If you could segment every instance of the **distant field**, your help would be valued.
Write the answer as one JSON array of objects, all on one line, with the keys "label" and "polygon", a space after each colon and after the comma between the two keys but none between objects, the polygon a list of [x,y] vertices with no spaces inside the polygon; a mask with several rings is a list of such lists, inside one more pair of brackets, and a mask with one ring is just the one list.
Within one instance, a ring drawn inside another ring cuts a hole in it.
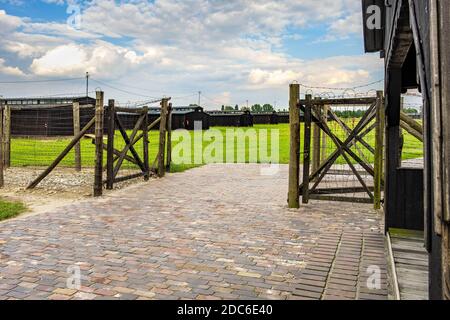
[{"label": "distant field", "polygon": [[[12,143],[11,160],[13,166],[46,166],[50,164],[65,147],[69,142],[70,138],[48,139],[41,139],[13,138]],[[252,128],[239,128],[243,132],[251,135],[254,134],[259,137],[261,133],[267,130],[267,138],[259,139],[257,145],[258,150],[261,145],[266,145],[268,154],[270,153],[272,143],[271,134],[272,130],[278,130],[279,134],[279,164],[288,164],[289,160],[289,124],[281,124],[279,125],[257,125]],[[403,155],[403,160],[418,158],[423,156],[422,144],[413,137],[405,133],[405,141]],[[257,156],[256,160],[250,158],[250,154],[256,150],[254,145],[251,149],[248,142],[244,146],[239,144],[239,147],[236,139],[234,148],[235,157],[233,162],[243,162],[242,159],[238,159],[237,155],[238,151],[245,150],[245,162],[251,162],[266,163],[270,161],[261,157],[256,151]],[[90,139],[84,139],[81,143],[83,167],[93,166],[94,162],[94,154],[95,148]],[[150,134],[150,162],[151,165],[157,154],[157,148],[159,137],[159,132],[153,130]],[[177,172],[186,170],[199,165],[185,164],[173,164],[173,171]],[[70,167],[74,165],[74,154],[73,151],[62,161],[61,166]],[[331,128],[343,141],[346,136],[336,123],[330,123]],[[353,150],[359,154],[362,150],[368,162],[373,162],[373,155],[369,152],[360,146],[359,151],[353,147]],[[118,132],[115,144],[116,149],[122,149],[125,145]],[[327,154],[331,153],[335,150],[335,146],[329,138],[326,146]],[[374,131],[364,139],[371,145],[374,146]],[[211,129],[220,131],[225,138],[226,131],[234,128],[217,127]],[[212,140],[203,139],[203,146],[204,150],[210,144]],[[223,154],[234,146],[224,143]],[[136,146],[137,152],[142,153],[142,143],[140,141]],[[352,127],[358,122],[356,120],[347,120],[348,125]],[[303,132],[304,128],[302,124],[301,131],[301,149],[303,152]],[[192,144],[191,153],[192,160],[197,152]],[[189,136],[194,141],[194,132],[189,132]],[[215,131],[205,131],[206,137]],[[176,152],[177,141],[172,142]],[[134,165],[125,162],[125,166],[129,167]],[[344,163],[344,159],[339,159],[337,163]],[[174,136],[177,136],[178,132],[174,132]]]}]

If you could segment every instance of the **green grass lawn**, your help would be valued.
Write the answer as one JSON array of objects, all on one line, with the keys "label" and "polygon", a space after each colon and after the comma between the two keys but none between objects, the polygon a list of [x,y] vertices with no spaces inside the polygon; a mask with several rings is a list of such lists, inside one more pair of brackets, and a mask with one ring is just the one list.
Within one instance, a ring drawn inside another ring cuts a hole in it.
[{"label": "green grass lawn", "polygon": [[8,219],[16,216],[24,212],[26,209],[25,205],[19,202],[11,202],[0,199],[0,221]]},{"label": "green grass lawn", "polygon": [[[265,146],[270,156],[272,143],[271,134],[273,130],[278,130],[279,138],[279,164],[289,164],[289,149],[290,139],[288,123],[278,125],[257,125],[252,128],[239,128],[247,134],[254,134],[259,137],[263,131],[267,129],[267,138],[259,138],[256,145],[250,146],[248,142],[244,145],[235,140],[233,145],[225,143],[221,152],[225,155],[228,150],[234,150],[234,163],[244,162],[257,163],[266,163],[272,160],[264,158],[258,151],[261,145]],[[12,143],[11,160],[13,166],[48,166],[69,143],[70,138],[48,139],[41,139],[13,138]],[[422,144],[413,137],[405,133],[405,141],[403,153],[404,160],[422,157],[423,153]],[[84,167],[93,167],[95,148],[90,138],[81,141],[82,157],[82,163]],[[151,165],[157,154],[159,131],[150,131],[150,163]],[[188,164],[176,163],[171,167],[173,172],[183,171],[205,163],[203,162],[184,161]],[[180,156],[189,159],[187,147],[182,152],[177,144],[182,142],[173,141],[174,157]],[[351,148],[359,155],[362,151],[367,161],[373,162],[373,156],[370,152],[359,145],[359,150],[355,147]],[[224,138],[228,130],[236,128],[215,127],[204,133],[207,136],[219,131]],[[346,140],[346,134],[332,121],[329,125],[341,140]],[[62,161],[61,166],[70,167],[74,166],[74,155],[73,151]],[[115,141],[115,148],[121,150],[126,145],[118,132]],[[331,154],[336,148],[331,139],[327,139],[326,149],[327,155]],[[374,130],[364,138],[370,145],[374,146],[375,142]],[[203,149],[208,148],[215,139],[203,137]],[[195,155],[199,153],[191,142],[190,157],[194,161]],[[359,119],[348,119],[347,123],[350,127],[354,127]],[[135,145],[137,152],[142,153],[142,141]],[[301,149],[303,153],[303,133],[304,127],[302,123],[301,132]],[[189,140],[194,141],[194,132],[190,131],[188,135]],[[236,156],[242,150],[245,154],[245,160]],[[123,166],[130,167],[135,166],[125,161]],[[181,133],[174,131],[174,139]],[[345,163],[344,159],[340,158],[337,163]],[[249,156],[256,151],[256,158]],[[217,150],[210,154],[217,155]]]}]

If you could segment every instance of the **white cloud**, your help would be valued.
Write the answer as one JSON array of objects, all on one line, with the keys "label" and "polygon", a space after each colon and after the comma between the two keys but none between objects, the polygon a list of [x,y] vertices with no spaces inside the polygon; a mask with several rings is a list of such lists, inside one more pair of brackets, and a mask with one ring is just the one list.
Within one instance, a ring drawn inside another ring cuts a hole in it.
[{"label": "white cloud", "polygon": [[17,17],[6,14],[5,10],[0,10],[0,30],[2,30],[2,33],[8,34],[7,33],[14,30],[22,25],[22,19],[21,19]]},{"label": "white cloud", "polygon": [[362,35],[362,16],[360,12],[356,12],[352,14],[340,19],[335,20],[329,27],[327,35],[320,40],[327,41],[331,41],[348,38],[353,35],[358,34]]},{"label": "white cloud", "polygon": [[[356,35],[360,28],[360,2],[352,0],[304,0],[300,1],[274,0],[263,1],[249,0],[166,0],[146,1],[142,0],[122,1],[98,0],[84,3],[80,31],[59,22],[45,22],[11,16],[0,10],[0,51],[14,57],[14,64],[6,58],[9,65],[17,64],[18,68],[26,71],[30,77],[79,76],[88,70],[96,79],[119,80],[124,83],[141,83],[168,94],[170,90],[188,92],[203,90],[217,93],[215,100],[225,100],[231,103],[237,96],[278,94],[282,91],[284,101],[286,85],[294,80],[317,85],[352,86],[372,79],[374,71],[381,69],[379,59],[374,56],[347,56],[305,61],[284,53],[283,41],[302,41],[301,29],[305,26],[326,25],[329,32],[322,38],[328,41]],[[60,0],[46,0],[53,3],[62,4]]]},{"label": "white cloud", "polygon": [[6,66],[5,64],[5,60],[1,58],[0,59],[0,74],[4,74],[14,76],[23,76],[24,74],[19,68],[15,67]]},{"label": "white cloud", "polygon": [[43,56],[32,61],[31,68],[34,74],[44,76],[65,76],[69,75],[73,76],[82,74],[86,71],[96,75],[100,75],[104,77],[114,77],[130,71],[144,60],[146,56],[139,56],[133,51],[101,41],[98,41],[90,46],[74,44],[62,45],[50,50]]}]

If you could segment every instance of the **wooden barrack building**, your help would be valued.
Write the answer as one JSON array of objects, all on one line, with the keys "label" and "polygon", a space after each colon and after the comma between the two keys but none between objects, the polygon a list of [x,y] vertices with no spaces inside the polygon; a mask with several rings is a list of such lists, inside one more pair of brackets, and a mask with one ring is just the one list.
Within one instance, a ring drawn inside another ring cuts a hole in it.
[{"label": "wooden barrack building", "polygon": [[[391,228],[411,229],[411,222],[422,222],[426,247],[429,253],[429,298],[434,299],[450,299],[450,243],[449,239],[450,215],[450,129],[450,54],[450,0],[362,0],[363,7],[365,48],[367,52],[380,52],[385,62],[385,79],[386,143],[385,198],[386,232]],[[401,165],[400,148],[401,95],[410,89],[419,89],[423,98],[424,147],[424,168],[405,171]],[[408,208],[418,207],[414,210],[414,214],[405,219]],[[401,203],[414,204],[410,207],[400,206]]]}]

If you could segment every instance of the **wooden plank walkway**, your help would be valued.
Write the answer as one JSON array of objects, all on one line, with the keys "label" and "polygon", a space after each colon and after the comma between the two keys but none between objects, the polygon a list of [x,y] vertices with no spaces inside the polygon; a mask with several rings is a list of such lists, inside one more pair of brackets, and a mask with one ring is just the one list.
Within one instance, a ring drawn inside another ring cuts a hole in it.
[{"label": "wooden plank walkway", "polygon": [[428,255],[424,247],[423,235],[417,233],[408,231],[408,234],[394,231],[391,235],[392,250],[398,282],[399,291],[401,300],[428,300]]}]

